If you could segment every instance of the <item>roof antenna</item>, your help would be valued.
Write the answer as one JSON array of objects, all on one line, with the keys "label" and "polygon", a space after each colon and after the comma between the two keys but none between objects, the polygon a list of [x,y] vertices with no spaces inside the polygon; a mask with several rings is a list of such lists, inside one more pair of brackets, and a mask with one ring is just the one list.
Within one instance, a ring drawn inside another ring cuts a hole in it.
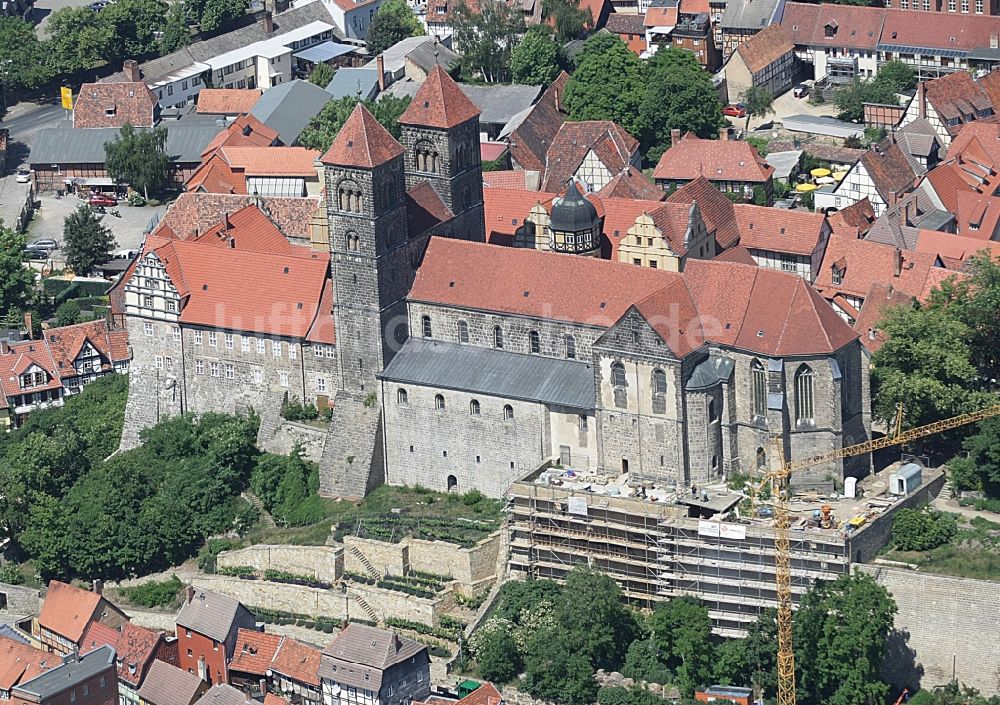
[{"label": "roof antenna", "polygon": [[362,85],[360,79],[357,82],[357,91],[356,93],[358,102],[361,102],[362,90]]}]

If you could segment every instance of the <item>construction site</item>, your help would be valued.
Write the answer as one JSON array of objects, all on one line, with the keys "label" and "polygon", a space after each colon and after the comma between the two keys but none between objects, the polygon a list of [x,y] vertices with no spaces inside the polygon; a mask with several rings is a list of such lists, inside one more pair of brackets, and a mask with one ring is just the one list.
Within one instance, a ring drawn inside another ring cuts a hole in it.
[{"label": "construction site", "polygon": [[[561,580],[574,565],[589,565],[615,578],[629,601],[644,607],[680,595],[694,595],[708,606],[716,634],[741,638],[763,610],[778,607],[775,515],[765,497],[752,504],[747,494],[722,484],[695,488],[662,488],[649,483],[630,482],[628,475],[613,477],[564,468],[553,468],[547,463],[509,489],[510,573],[513,578],[534,577]],[[832,579],[849,571],[852,563],[870,561],[889,541],[892,514],[898,509],[927,502],[939,492],[945,478],[941,471],[897,463],[850,486],[848,494],[793,495],[788,500],[790,587],[794,604],[816,579]]]}]

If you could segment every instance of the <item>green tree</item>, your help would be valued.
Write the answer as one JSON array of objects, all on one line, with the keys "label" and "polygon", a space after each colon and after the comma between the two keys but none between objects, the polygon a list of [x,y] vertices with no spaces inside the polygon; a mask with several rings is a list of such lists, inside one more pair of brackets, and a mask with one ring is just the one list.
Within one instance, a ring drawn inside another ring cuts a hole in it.
[{"label": "green tree", "polygon": [[91,68],[102,62],[110,47],[112,41],[110,24],[104,19],[103,13],[96,13],[86,7],[63,7],[52,12],[48,19],[48,31],[49,39],[46,44],[49,52],[49,60],[53,68],[60,73],[71,73]]},{"label": "green tree", "polygon": [[958,489],[983,491],[990,497],[1000,497],[1000,418],[994,417],[980,422],[976,432],[964,439],[963,444],[964,455],[953,459],[949,462],[952,479]]},{"label": "green tree", "polygon": [[100,13],[110,32],[111,38],[106,59],[116,61],[153,55],[159,48],[157,37],[159,32],[163,31],[166,22],[167,4],[161,0],[119,0],[115,3],[107,5]]},{"label": "green tree", "polygon": [[777,656],[776,651],[777,633],[776,610],[770,609],[761,614],[750,627],[746,639],[729,640],[721,644],[716,651],[715,679],[720,683],[736,685],[745,687],[760,686],[763,690],[765,697],[774,697],[777,687]]},{"label": "green tree", "polygon": [[0,15],[0,55],[7,64],[0,66],[0,82],[5,90],[10,88],[31,90],[43,85],[53,77],[54,72],[50,64],[47,49],[38,39],[34,26],[18,17]]},{"label": "green tree", "polygon": [[894,548],[904,551],[927,551],[950,542],[957,535],[958,527],[954,516],[940,512],[929,510],[926,506],[921,508],[901,509],[893,516],[891,540]]},{"label": "green tree", "polygon": [[56,311],[56,321],[58,326],[66,326],[75,324],[81,322],[81,308],[76,300],[71,299],[60,304]]},{"label": "green tree", "polygon": [[977,387],[984,390],[993,389],[1000,378],[1000,316],[995,315],[1000,309],[1000,259],[992,259],[988,252],[983,251],[967,259],[965,268],[969,276],[960,280],[946,280],[932,296],[932,305],[947,312],[967,327],[969,333],[968,342],[971,362],[978,372]]},{"label": "green tree", "polygon": [[631,643],[626,654],[625,661],[621,671],[623,675],[636,681],[645,681],[665,684],[671,682],[671,674],[664,664],[663,659],[655,639],[651,638],[637,639]]},{"label": "green tree", "polygon": [[158,193],[167,186],[171,161],[166,152],[167,129],[163,125],[150,130],[136,130],[132,125],[124,124],[116,140],[105,144],[106,163],[109,174],[115,179],[128,184],[133,188],[142,192],[148,200],[150,193]]},{"label": "green tree", "polygon": [[594,20],[590,8],[581,8],[578,0],[543,0],[542,7],[543,20],[553,20],[557,39],[563,43],[579,38],[584,35],[588,27],[593,26]]},{"label": "green tree", "polygon": [[335,71],[329,64],[322,63],[316,64],[309,75],[308,80],[315,85],[325,88],[334,77]]},{"label": "green tree", "polygon": [[530,579],[521,581],[511,581],[504,584],[501,590],[494,616],[503,619],[516,622],[525,611],[533,609],[545,601],[554,602],[558,600],[562,590],[561,586],[552,580],[542,579]]},{"label": "green tree", "polygon": [[686,596],[672,599],[658,605],[649,619],[649,626],[652,636],[666,664],[675,674],[674,682],[684,695],[690,697],[696,687],[703,685],[713,673],[713,649],[711,639],[711,619],[705,606],[695,598]]},{"label": "green tree", "polygon": [[506,683],[511,681],[520,673],[522,666],[521,658],[519,650],[510,631],[506,630],[496,630],[486,638],[476,652],[476,660],[479,674],[482,678],[497,683]]},{"label": "green tree", "polygon": [[187,46],[191,43],[191,34],[187,15],[185,9],[185,2],[176,2],[170,5],[166,15],[163,33],[160,39],[160,50],[162,54],[167,54]]},{"label": "green tree", "polygon": [[841,119],[859,122],[864,118],[863,104],[868,103],[898,105],[897,94],[912,89],[916,84],[916,75],[912,69],[900,61],[890,61],[883,66],[875,78],[868,80],[857,77],[851,83],[837,91],[836,104],[839,110]]},{"label": "green tree", "polygon": [[2,220],[0,220],[0,316],[8,317],[15,314],[19,317],[21,312],[27,307],[34,287],[34,274],[22,263],[22,255],[26,242],[25,236],[3,226]]},{"label": "green tree", "polygon": [[[324,107],[310,122],[298,138],[298,145],[325,152],[329,147],[358,102],[355,98],[348,96],[328,102]],[[398,120],[410,103],[411,98],[387,96],[377,101],[362,101],[365,106],[382,126],[398,139],[402,133]]]},{"label": "green tree", "polygon": [[399,42],[409,37],[420,36],[425,33],[419,20],[413,11],[404,0],[388,0],[380,6],[370,24],[366,40],[370,54],[377,55]]},{"label": "green tree", "polygon": [[877,80],[881,83],[886,85],[892,89],[897,93],[901,93],[915,88],[917,84],[917,75],[914,69],[904,62],[897,60],[892,60],[882,65],[877,74]]},{"label": "green tree", "polygon": [[879,678],[879,669],[886,652],[887,639],[892,629],[896,605],[886,590],[866,574],[845,574],[832,581],[818,581],[802,598],[795,616],[794,629],[796,683],[800,701],[812,705],[852,705],[883,702],[889,687]]},{"label": "green tree", "polygon": [[[644,97],[647,93],[646,73],[641,61],[617,36],[606,33],[599,33],[588,39],[580,56],[580,63],[568,82],[564,94],[564,102],[571,120],[610,120],[616,122],[634,136],[642,135]],[[662,53],[657,52],[651,63]]]},{"label": "green tree", "polygon": [[84,276],[89,274],[95,266],[109,260],[116,243],[110,230],[101,224],[90,207],[86,205],[80,205],[75,211],[65,218],[63,235],[64,239],[64,252],[67,264],[77,275]]},{"label": "green tree", "polygon": [[511,65],[512,78],[515,83],[534,85],[548,85],[557,77],[560,71],[559,59],[560,55],[560,48],[541,24],[529,29],[522,40],[517,45],[512,52]]},{"label": "green tree", "polygon": [[233,24],[244,15],[249,6],[249,0],[205,0],[199,21],[201,31],[208,33],[215,33]]},{"label": "green tree", "polygon": [[528,642],[524,659],[525,666],[524,689],[534,697],[569,705],[588,705],[594,702],[598,689],[594,674],[594,665],[586,652],[573,639],[569,632],[556,627],[535,632]]},{"label": "green tree", "polygon": [[[648,160],[655,162],[670,143],[671,129],[679,129],[682,133],[691,132],[703,138],[717,137],[719,128],[725,124],[721,111],[722,107],[710,78],[688,51],[671,47],[657,52],[649,62],[639,116],[640,131],[631,133],[640,136]],[[635,56],[621,45],[625,52]]]},{"label": "green tree", "polygon": [[481,0],[477,11],[471,9],[464,0],[459,0],[453,19],[453,36],[456,49],[462,53],[461,63],[462,69],[468,76],[477,77],[488,83],[498,83],[509,82],[511,77],[511,57],[518,38],[524,33],[524,18],[519,8],[503,0]]},{"label": "green tree", "polygon": [[555,621],[568,636],[574,647],[589,658],[595,668],[614,670],[622,665],[629,645],[638,635],[638,626],[634,616],[622,603],[620,588],[612,578],[600,572],[576,566],[567,576],[564,591],[565,595],[572,596],[572,600],[563,599],[556,603]]},{"label": "green tree", "polygon": [[745,132],[749,132],[749,125],[751,117],[757,117],[764,118],[769,114],[773,113],[773,95],[768,89],[762,86],[751,86],[741,95],[746,111],[746,117]]}]

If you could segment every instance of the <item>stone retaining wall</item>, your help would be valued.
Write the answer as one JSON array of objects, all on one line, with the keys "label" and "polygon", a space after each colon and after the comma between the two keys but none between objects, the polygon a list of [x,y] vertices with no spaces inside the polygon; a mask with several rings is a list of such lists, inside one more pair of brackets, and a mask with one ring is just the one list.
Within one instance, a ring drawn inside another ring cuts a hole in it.
[{"label": "stone retaining wall", "polygon": [[12,584],[0,583],[0,593],[4,596],[5,606],[0,610],[2,614],[18,616],[31,616],[39,613],[41,606],[41,598],[39,590]]},{"label": "stone retaining wall", "polygon": [[339,547],[320,546],[270,545],[263,544],[235,550],[221,552],[217,558],[217,565],[221,567],[249,566],[261,573],[268,569],[279,570],[316,579],[325,582],[333,583],[341,578],[344,568],[344,549]]},{"label": "stone retaining wall", "polygon": [[262,449],[268,452],[283,455],[289,455],[297,444],[303,449],[303,457],[318,464],[322,457],[324,445],[328,434],[328,429],[297,422],[283,420],[273,432],[259,439]]},{"label": "stone retaining wall", "polygon": [[452,577],[464,592],[477,592],[496,577],[498,558],[503,536],[503,531],[496,531],[469,549],[447,542],[408,538],[399,543],[393,543],[350,536],[344,536],[344,566],[347,571],[367,574],[367,569],[350,548],[355,547],[380,574],[402,575],[411,570]]},{"label": "stone retaining wall", "polygon": [[898,606],[895,622],[896,632],[890,639],[890,649],[883,666],[883,677],[897,685],[918,685],[925,688],[946,684],[954,678],[988,696],[1000,694],[1000,641],[997,637],[1000,623],[1000,582],[957,578],[863,564],[854,565],[854,571],[870,574],[891,593]]}]

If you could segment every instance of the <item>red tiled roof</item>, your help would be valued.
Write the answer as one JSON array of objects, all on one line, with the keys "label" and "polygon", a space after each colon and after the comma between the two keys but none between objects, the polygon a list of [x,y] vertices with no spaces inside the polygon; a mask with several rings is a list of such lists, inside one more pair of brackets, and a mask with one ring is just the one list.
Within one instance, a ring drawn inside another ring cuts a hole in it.
[{"label": "red tiled roof", "polygon": [[766,163],[748,142],[733,140],[706,140],[689,133],[663,153],[653,173],[654,178],[658,180],[692,180],[702,176],[711,181],[726,181],[748,183],[764,183],[772,176],[774,169]]},{"label": "red tiled roof", "polygon": [[490,162],[494,161],[507,153],[509,146],[506,142],[486,142],[484,141],[480,143],[480,157],[482,162]]},{"label": "red tiled roof", "polygon": [[314,258],[315,251],[307,247],[292,245],[279,228],[255,205],[248,205],[230,214],[225,214],[222,220],[206,230],[191,241],[207,245],[267,254]]},{"label": "red tiled roof", "polygon": [[220,154],[221,149],[217,151],[207,157],[192,174],[184,185],[186,191],[197,191],[207,193],[234,194],[246,194],[246,179],[234,173],[232,168]]},{"label": "red tiled roof", "polygon": [[[806,46],[827,46],[874,50],[880,40],[886,13],[885,8],[828,4],[812,4],[791,2],[786,4],[781,21],[795,44]],[[827,36],[828,32],[832,32],[831,36]]]},{"label": "red tiled roof", "polygon": [[887,336],[878,328],[887,308],[902,305],[912,305],[913,297],[897,290],[890,284],[873,283],[864,299],[862,307],[855,318],[855,322],[853,326],[858,333],[862,344],[872,353],[876,352],[887,340]]},{"label": "red tiled roof", "polygon": [[645,31],[644,16],[637,14],[612,12],[608,17],[604,28],[610,32],[617,34],[629,34],[644,35]]},{"label": "red tiled roof", "polygon": [[503,170],[495,171],[483,172],[483,182],[484,188],[512,189],[523,190],[527,188],[526,179],[526,172],[522,170]]},{"label": "red tiled roof", "polygon": [[320,156],[320,152],[302,147],[282,147],[224,146],[219,151],[232,168],[243,171],[247,176],[291,176],[314,177],[318,174],[314,163]]},{"label": "red tiled roof", "polygon": [[308,239],[310,234],[310,225],[315,211],[323,205],[319,197],[296,198],[274,197],[250,197],[243,195],[204,193],[185,193],[176,198],[152,233],[162,238],[184,239],[218,227],[226,213],[233,213],[249,205],[258,205],[265,210],[269,219],[288,237]]},{"label": "red tiled roof", "polygon": [[265,696],[263,703],[263,705],[290,705],[290,703],[287,699],[279,697],[279,696],[269,692]]},{"label": "red tiled roof", "polygon": [[1000,107],[1000,71],[994,70],[977,80],[978,83],[990,100],[994,107],[995,111]]},{"label": "red tiled roof", "polygon": [[976,194],[975,188],[964,178],[961,166],[954,162],[947,162],[939,165],[927,173],[925,177],[944,206],[947,211],[955,213],[958,208],[958,200],[961,193]]},{"label": "red tiled roof", "polygon": [[661,188],[650,181],[637,169],[629,164],[601,189],[597,192],[600,196],[608,198],[623,198],[639,200],[662,201],[666,199],[666,194]]},{"label": "red tiled roof", "polygon": [[197,97],[197,114],[218,114],[237,115],[249,113],[262,93],[261,89],[235,89],[213,88],[202,88]]},{"label": "red tiled roof", "polygon": [[646,300],[649,307],[666,305],[667,296],[648,298],[681,281],[686,291],[673,287],[675,305],[689,296],[694,303],[698,322],[712,321],[713,325],[705,330],[709,340],[768,355],[822,354],[833,352],[857,338],[853,331],[800,276],[738,264],[688,260],[684,274],[519,248],[496,248],[489,245],[432,237],[412,289],[411,300],[552,319],[608,328],[633,305]]},{"label": "red tiled roof", "polygon": [[421,235],[443,223],[452,219],[454,215],[441,198],[430,183],[425,181],[410,189],[406,195],[407,219],[409,226],[409,234],[411,238]]},{"label": "red tiled roof", "polygon": [[985,159],[989,165],[995,167],[1000,164],[1000,123],[993,120],[977,120],[964,126],[948,148],[947,155],[948,160],[954,160],[960,157],[971,159]]},{"label": "red tiled roof", "polygon": [[546,153],[545,160],[545,171],[541,188],[546,191],[561,192],[578,171],[586,156],[592,151],[610,173],[617,174],[630,164],[639,147],[638,141],[622,128],[612,121],[583,121],[579,122],[563,122]]},{"label": "red tiled roof", "polygon": [[308,645],[291,638],[285,638],[279,646],[271,664],[271,670],[298,682],[316,686],[320,685],[319,669],[322,656],[322,650]]},{"label": "red tiled roof", "polygon": [[744,264],[752,266],[757,266],[756,262],[745,247],[741,246],[737,246],[726,250],[713,259],[716,261],[730,262]]},{"label": "red tiled roof", "polygon": [[99,622],[92,622],[86,630],[79,645],[81,656],[106,645],[113,647],[117,650],[121,632]]},{"label": "red tiled roof", "polygon": [[1000,242],[967,237],[939,231],[919,230],[916,245],[916,252],[927,253],[962,262],[970,256],[984,251],[992,257],[1000,256]]},{"label": "red tiled roof", "polygon": [[73,127],[78,128],[87,128],[120,127],[127,123],[137,127],[152,127],[155,122],[155,110],[158,100],[144,82],[122,82],[120,83],[86,83],[81,86],[73,111]]},{"label": "red tiled roof", "polygon": [[959,235],[978,240],[989,240],[1000,233],[1000,197],[983,195],[969,191],[959,191],[956,195],[956,207],[949,212],[955,213]]},{"label": "red tiled roof", "polygon": [[859,201],[832,214],[827,219],[833,232],[855,237],[860,237],[867,233],[876,219],[870,200],[866,197]]},{"label": "red tiled roof", "polygon": [[710,234],[714,234],[718,247],[724,250],[734,246],[739,242],[739,229],[735,217],[734,204],[704,177],[699,177],[679,188],[667,198],[667,202],[696,203]]},{"label": "red tiled roof", "polygon": [[483,190],[486,233],[488,241],[492,244],[512,246],[514,237],[518,229],[522,227],[532,207],[540,203],[547,208],[557,194],[519,189],[488,188]]},{"label": "red tiled roof", "polygon": [[749,249],[755,249],[809,256],[820,246],[825,228],[825,219],[822,214],[737,203],[734,207],[740,234],[740,245]]},{"label": "red tiled roof", "polygon": [[440,65],[435,65],[413,98],[410,104],[399,119],[399,123],[442,129],[450,129],[479,116],[481,111],[461,90],[455,82]]},{"label": "red tiled roof", "polygon": [[509,138],[512,159],[516,167],[527,170],[543,171],[545,167],[545,156],[560,127],[566,120],[566,115],[563,109],[563,94],[570,77],[564,70],[545,91],[521,123],[511,134]]},{"label": "red tiled roof", "polygon": [[991,47],[991,36],[1000,32],[1000,17],[977,15],[973,18],[965,14],[941,12],[930,14],[921,11],[886,9],[880,44],[956,50],[968,50]]},{"label": "red tiled roof", "polygon": [[324,285],[317,315],[306,336],[307,342],[330,345],[334,345],[336,341],[335,321],[333,315],[333,283],[328,281]]},{"label": "red tiled roof", "polygon": [[795,46],[789,33],[781,24],[772,24],[750,37],[736,49],[750,73],[758,73],[794,50]]},{"label": "red tiled roof", "polygon": [[678,19],[678,7],[652,6],[647,9],[645,14],[643,23],[645,27],[667,26],[671,27],[676,26]]},{"label": "red tiled roof", "polygon": [[[954,125],[945,124],[946,129],[954,136],[963,128],[965,123],[979,119],[978,111],[987,110],[992,112],[992,104],[984,89],[966,71],[957,71],[923,83],[926,99],[944,121],[954,118],[961,118],[961,123]],[[966,24],[976,24],[980,18],[975,22]]]},{"label": "red tiled roof", "polygon": [[74,362],[79,355],[85,343],[89,342],[100,354],[104,360],[102,371],[112,371],[114,362],[126,361],[129,357],[127,349],[127,330],[109,331],[106,320],[94,321],[43,330],[44,341],[49,349],[53,363],[60,377],[75,376]]},{"label": "red tiled roof", "polygon": [[162,632],[154,632],[128,622],[123,626],[117,645],[117,672],[119,680],[123,681],[136,688],[141,684],[151,663],[155,657],[157,649],[163,637]]},{"label": "red tiled roof", "polygon": [[[3,389],[2,408],[7,408],[7,399],[24,393],[57,389],[62,385],[50,352],[47,345],[42,341],[29,340],[11,345],[9,353],[4,355],[0,355],[0,385]],[[43,384],[24,389],[20,387],[19,376],[34,365],[43,370],[47,373],[47,381]]]},{"label": "red tiled roof", "polygon": [[230,670],[264,677],[284,637],[279,635],[266,633],[248,629],[240,628],[237,634],[232,660],[229,666]]},{"label": "red tiled roof", "polygon": [[38,620],[39,625],[75,643],[79,643],[102,599],[100,595],[54,579],[49,584]]},{"label": "red tiled roof", "polygon": [[31,679],[43,672],[61,663],[60,657],[16,640],[5,636],[0,636],[0,690],[9,691],[17,684]]},{"label": "red tiled roof", "polygon": [[889,203],[893,202],[894,198],[910,190],[914,186],[919,175],[914,171],[914,166],[900,147],[898,143],[892,143],[884,149],[873,149],[866,152],[861,158],[861,162],[867,172],[879,194]]},{"label": "red tiled roof", "polygon": [[325,164],[356,167],[370,169],[388,162],[404,154],[404,149],[361,103],[358,103],[338,133],[327,152],[322,156],[321,161]]},{"label": "red tiled roof", "polygon": [[203,158],[223,146],[255,146],[264,147],[273,145],[278,142],[278,132],[267,126],[251,114],[239,116],[231,125],[213,138],[205,148],[201,154]]}]

